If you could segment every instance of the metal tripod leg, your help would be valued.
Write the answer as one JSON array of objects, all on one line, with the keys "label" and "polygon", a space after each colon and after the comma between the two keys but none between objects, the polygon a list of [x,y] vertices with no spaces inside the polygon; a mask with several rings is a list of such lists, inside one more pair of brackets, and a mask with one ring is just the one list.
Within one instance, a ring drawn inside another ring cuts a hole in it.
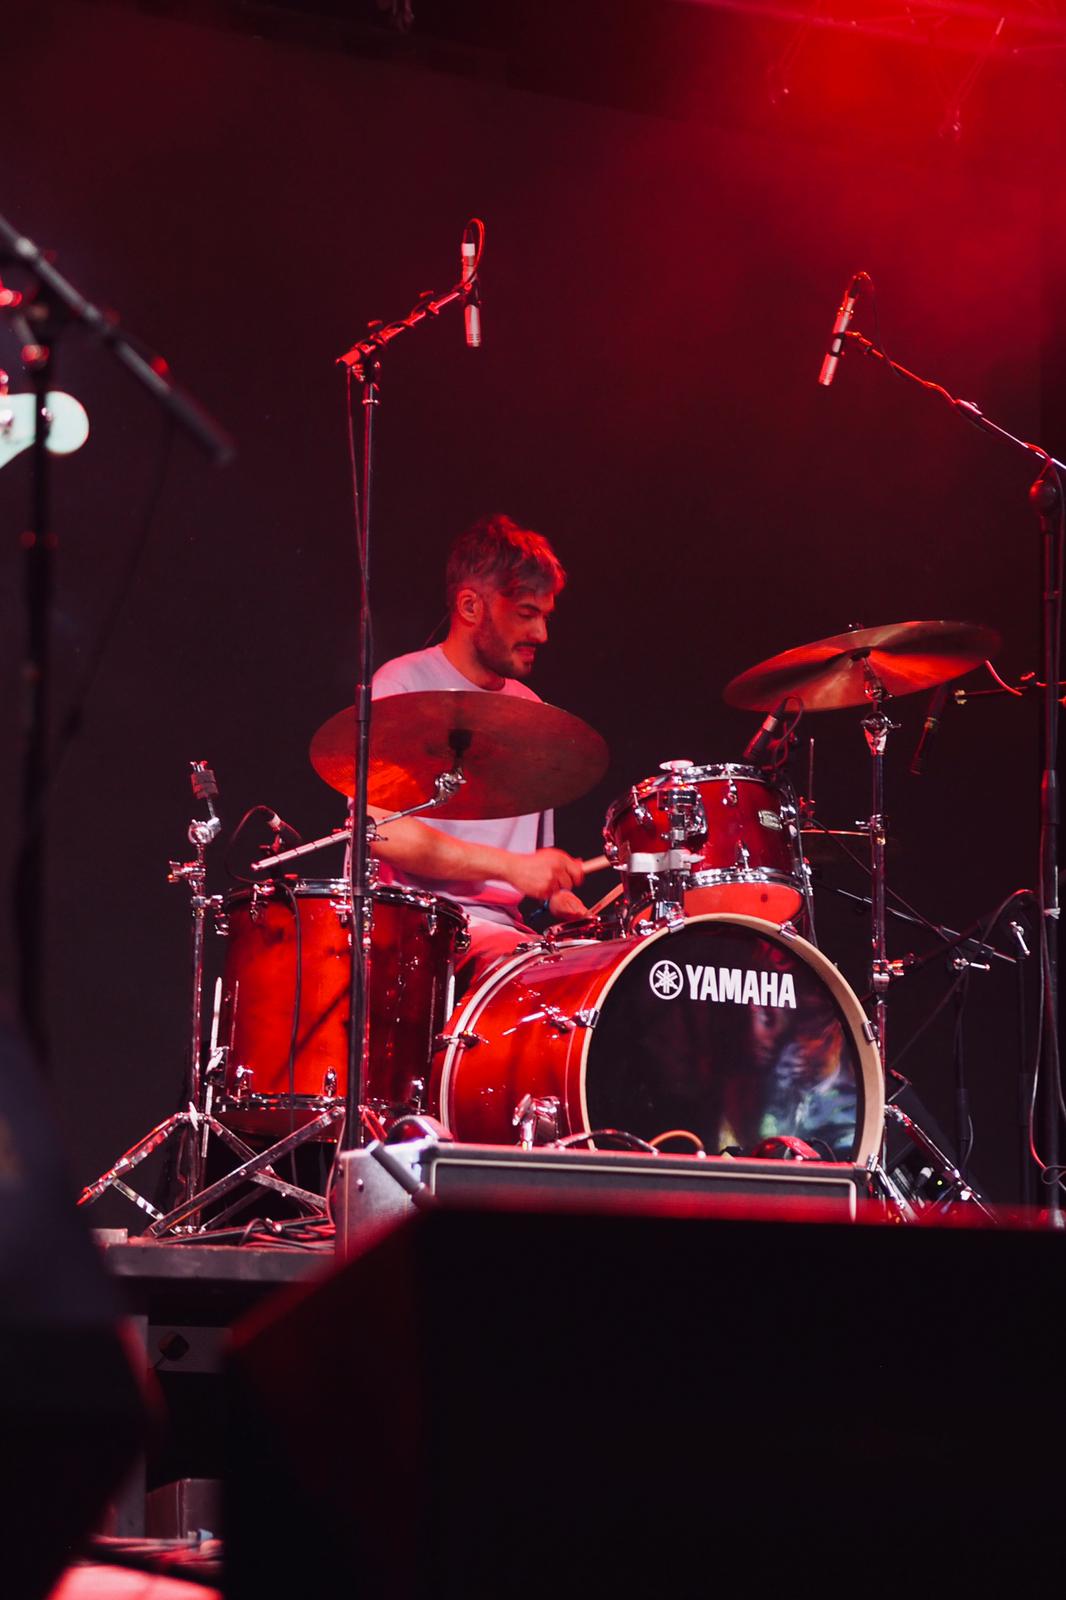
[{"label": "metal tripod leg", "polygon": [[[326,1210],[324,1197],[284,1182],[272,1172],[273,1163],[310,1139],[344,1115],[345,1107],[342,1102],[323,1112],[306,1125],[264,1151],[256,1154],[212,1185],[190,1197],[153,1223],[147,1231],[150,1236],[159,1237],[177,1227],[186,1219],[247,1181],[260,1184],[308,1206],[312,1211],[324,1215]],[[235,1137],[219,1127],[218,1131],[232,1144]]]}]

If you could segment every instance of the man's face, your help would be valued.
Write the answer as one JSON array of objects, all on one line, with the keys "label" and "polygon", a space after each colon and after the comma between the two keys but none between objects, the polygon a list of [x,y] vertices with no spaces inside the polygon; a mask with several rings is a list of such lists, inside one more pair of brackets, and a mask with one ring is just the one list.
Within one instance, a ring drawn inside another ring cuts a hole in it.
[{"label": "man's face", "polygon": [[474,648],[481,663],[487,670],[504,677],[525,678],[532,672],[537,647],[546,642],[548,635],[548,620],[554,610],[555,598],[552,593],[524,589],[508,596],[489,589],[483,596],[483,613],[473,635]]}]

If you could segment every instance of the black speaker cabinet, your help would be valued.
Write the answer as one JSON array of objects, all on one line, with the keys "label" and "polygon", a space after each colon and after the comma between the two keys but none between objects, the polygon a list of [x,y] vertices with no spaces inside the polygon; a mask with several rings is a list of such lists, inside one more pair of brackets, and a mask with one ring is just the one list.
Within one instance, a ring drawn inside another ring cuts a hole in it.
[{"label": "black speaker cabinet", "polygon": [[46,1106],[29,1059],[12,1034],[0,1025],[0,1414],[0,1507],[5,1529],[0,1581],[2,1594],[27,1600],[45,1593],[95,1525],[134,1458],[146,1432],[147,1414],[130,1355],[118,1334],[119,1301],[92,1244],[83,1217],[76,1213]]},{"label": "black speaker cabinet", "polygon": [[400,1597],[712,1594],[727,1583],[742,1594],[802,1584],[832,1592],[928,1592],[932,1583],[1009,1580],[1013,1593],[1058,1569],[1063,1473],[1056,1437],[1063,1387],[1058,1299],[1066,1242],[1059,1234],[952,1228],[441,1209],[413,1217],[283,1308],[266,1309],[240,1328],[230,1374],[232,1455],[227,1479],[228,1596],[315,1592]]}]

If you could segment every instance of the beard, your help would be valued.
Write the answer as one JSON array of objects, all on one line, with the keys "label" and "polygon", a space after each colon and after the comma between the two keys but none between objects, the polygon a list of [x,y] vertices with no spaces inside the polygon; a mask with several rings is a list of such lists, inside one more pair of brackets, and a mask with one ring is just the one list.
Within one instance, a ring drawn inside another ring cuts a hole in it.
[{"label": "beard", "polygon": [[514,656],[512,647],[508,645],[490,618],[484,617],[473,637],[473,645],[480,663],[486,670],[503,677],[529,677],[533,663]]}]

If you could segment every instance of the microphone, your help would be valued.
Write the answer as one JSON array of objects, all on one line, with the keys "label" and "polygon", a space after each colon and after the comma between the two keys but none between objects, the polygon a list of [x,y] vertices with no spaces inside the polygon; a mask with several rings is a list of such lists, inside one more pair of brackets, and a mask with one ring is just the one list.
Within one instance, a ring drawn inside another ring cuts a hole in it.
[{"label": "microphone", "polygon": [[478,280],[476,276],[477,244],[472,228],[468,223],[464,230],[461,246],[461,283],[471,285],[464,307],[465,340],[468,348],[481,348],[480,300]]},{"label": "microphone", "polygon": [[785,733],[787,697],[772,711],[766,717],[745,748],[741,760],[742,764],[759,765],[774,745],[780,742]]},{"label": "microphone", "polygon": [[834,323],[827,352],[823,360],[818,380],[819,384],[827,387],[832,383],[839,360],[843,352],[845,335],[853,316],[862,279],[867,276],[863,271],[854,275],[848,286]]},{"label": "microphone", "polygon": [[928,703],[921,733],[909,769],[911,775],[918,776],[922,774],[928,746],[939,726],[941,717],[948,695],[948,684],[941,684],[933,691]]}]

